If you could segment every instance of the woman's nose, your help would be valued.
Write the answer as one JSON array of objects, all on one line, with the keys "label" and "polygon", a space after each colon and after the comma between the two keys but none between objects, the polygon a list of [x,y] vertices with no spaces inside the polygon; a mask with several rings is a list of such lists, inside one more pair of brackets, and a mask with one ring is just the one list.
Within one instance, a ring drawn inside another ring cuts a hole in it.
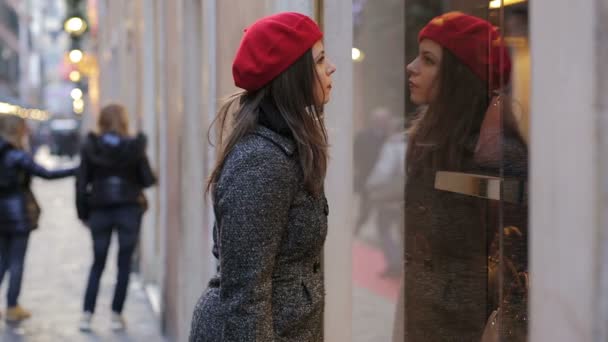
[{"label": "woman's nose", "polygon": [[416,74],[417,72],[417,59],[416,59],[410,63],[406,66],[406,73],[409,75]]},{"label": "woman's nose", "polygon": [[331,75],[337,70],[335,65],[330,61],[328,61],[328,66],[329,64],[328,68],[327,73],[328,71],[328,75]]}]

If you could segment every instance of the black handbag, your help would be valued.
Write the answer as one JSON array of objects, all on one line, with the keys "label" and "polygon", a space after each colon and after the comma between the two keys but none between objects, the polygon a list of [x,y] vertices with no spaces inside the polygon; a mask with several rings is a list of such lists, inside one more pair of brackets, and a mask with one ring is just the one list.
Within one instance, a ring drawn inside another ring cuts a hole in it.
[{"label": "black handbag", "polygon": [[38,224],[41,213],[41,209],[33,193],[29,187],[24,191],[24,193],[27,216],[32,226],[32,230],[38,228]]},{"label": "black handbag", "polygon": [[148,210],[149,206],[148,200],[143,192],[140,192],[140,193],[137,198],[137,202],[140,207],[141,207],[142,211],[142,213],[144,213]]}]

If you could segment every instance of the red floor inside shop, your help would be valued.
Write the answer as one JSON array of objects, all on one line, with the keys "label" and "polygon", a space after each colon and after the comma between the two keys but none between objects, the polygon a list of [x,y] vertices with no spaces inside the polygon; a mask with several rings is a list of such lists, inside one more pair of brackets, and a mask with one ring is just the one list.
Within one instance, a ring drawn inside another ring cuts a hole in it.
[{"label": "red floor inside shop", "polygon": [[386,278],[381,275],[385,268],[385,262],[383,254],[379,249],[359,241],[355,241],[352,247],[353,267],[352,272],[353,282],[354,286],[367,289],[378,295],[392,300],[397,301],[401,277]]}]

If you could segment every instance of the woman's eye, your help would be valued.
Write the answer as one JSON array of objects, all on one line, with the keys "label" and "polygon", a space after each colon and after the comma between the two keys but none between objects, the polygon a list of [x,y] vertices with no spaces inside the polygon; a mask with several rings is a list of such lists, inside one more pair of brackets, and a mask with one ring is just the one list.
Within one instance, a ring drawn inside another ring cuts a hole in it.
[{"label": "woman's eye", "polygon": [[429,65],[433,65],[434,63],[434,62],[431,58],[424,56],[423,59],[424,63]]},{"label": "woman's eye", "polygon": [[318,64],[322,64],[325,60],[325,59],[324,55],[323,57],[320,57],[317,62]]}]

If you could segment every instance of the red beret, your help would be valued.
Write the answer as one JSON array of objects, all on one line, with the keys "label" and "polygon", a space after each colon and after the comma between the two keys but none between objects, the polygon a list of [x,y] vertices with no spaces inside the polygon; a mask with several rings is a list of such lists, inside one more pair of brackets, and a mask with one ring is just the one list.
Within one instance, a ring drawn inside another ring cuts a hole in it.
[{"label": "red beret", "polygon": [[455,55],[463,64],[467,66],[482,80],[487,82],[492,91],[498,89],[510,82],[511,62],[508,51],[497,28],[485,20],[458,12],[450,12],[432,19],[419,33],[419,41],[429,39],[437,43]]},{"label": "red beret", "polygon": [[313,20],[303,14],[292,12],[284,12],[259,19],[250,27],[246,29],[233,63],[233,76],[236,86],[249,91],[254,91],[260,89],[284,71],[298,59],[318,41],[324,36]]}]

